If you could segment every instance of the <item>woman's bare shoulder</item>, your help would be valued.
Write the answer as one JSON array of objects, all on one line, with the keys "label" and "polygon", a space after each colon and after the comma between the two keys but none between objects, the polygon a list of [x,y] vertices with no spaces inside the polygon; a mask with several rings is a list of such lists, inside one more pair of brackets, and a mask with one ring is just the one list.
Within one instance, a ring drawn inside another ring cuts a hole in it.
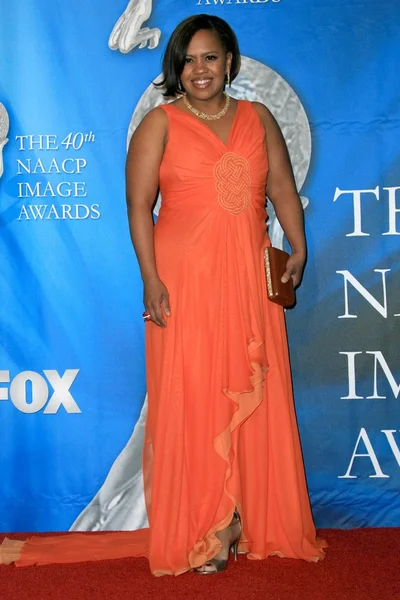
[{"label": "woman's bare shoulder", "polygon": [[148,142],[151,140],[160,142],[165,141],[168,133],[168,117],[165,110],[159,106],[157,106],[149,111],[142,119],[131,138],[131,145],[139,143]]},{"label": "woman's bare shoulder", "polygon": [[266,107],[263,103],[254,101],[252,105],[260,117],[266,128],[267,127],[273,127],[277,125],[276,121],[270,110]]},{"label": "woman's bare shoulder", "polygon": [[162,106],[157,106],[149,111],[143,118],[138,127],[147,127],[145,128],[154,127],[163,129],[168,127],[168,117],[166,112]]}]

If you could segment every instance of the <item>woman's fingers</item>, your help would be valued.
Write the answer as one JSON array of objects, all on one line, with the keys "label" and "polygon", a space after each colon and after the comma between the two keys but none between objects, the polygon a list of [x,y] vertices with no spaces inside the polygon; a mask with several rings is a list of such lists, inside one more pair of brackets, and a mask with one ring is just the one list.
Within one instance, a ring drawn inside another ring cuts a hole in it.
[{"label": "woman's fingers", "polygon": [[293,281],[294,287],[296,287],[299,285],[301,278],[301,273],[298,271],[295,272],[291,274]]},{"label": "woman's fingers", "polygon": [[172,314],[171,313],[169,302],[169,295],[167,294],[163,294],[162,301],[162,306],[165,313],[168,317]]},{"label": "woman's fingers", "polygon": [[153,302],[149,305],[148,309],[150,316],[151,320],[159,326],[162,327],[166,327],[166,322],[165,322],[162,314],[161,303],[159,302]]},{"label": "woman's fingers", "polygon": [[294,286],[297,286],[300,280],[300,275],[298,270],[294,267],[289,267],[291,268],[287,269],[281,279],[282,282],[285,283],[289,281],[291,277],[292,278]]},{"label": "woman's fingers", "polygon": [[147,279],[144,283],[144,304],[149,315],[149,320],[151,320],[160,327],[166,327],[167,324],[164,316],[170,316],[171,312],[170,310],[168,290],[160,279],[157,277]]},{"label": "woman's fingers", "polygon": [[284,274],[280,280],[284,283],[288,282],[290,278],[292,278],[294,286],[298,286],[301,280],[303,270],[304,266],[304,259],[299,256],[299,257],[294,254],[292,254],[287,261],[286,270]]},{"label": "woman's fingers", "polygon": [[291,277],[292,275],[292,271],[290,269],[286,269],[285,273],[284,274],[281,279],[281,280],[283,283],[287,283]]},{"label": "woman's fingers", "polygon": [[161,300],[150,301],[146,304],[146,308],[150,316],[150,320],[151,320],[156,324],[161,327],[166,327],[167,325],[163,312],[169,317],[171,313],[169,302],[169,298],[168,294],[163,294]]}]

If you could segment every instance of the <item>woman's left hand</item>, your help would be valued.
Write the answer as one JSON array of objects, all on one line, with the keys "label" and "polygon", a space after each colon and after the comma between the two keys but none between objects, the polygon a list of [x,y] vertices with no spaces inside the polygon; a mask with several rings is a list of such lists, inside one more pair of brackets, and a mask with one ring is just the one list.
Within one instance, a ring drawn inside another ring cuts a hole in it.
[{"label": "woman's left hand", "polygon": [[299,253],[293,252],[287,261],[286,270],[284,274],[281,279],[282,283],[286,283],[291,277],[293,280],[294,287],[297,287],[300,283],[302,277],[305,261],[305,256],[303,253]]}]

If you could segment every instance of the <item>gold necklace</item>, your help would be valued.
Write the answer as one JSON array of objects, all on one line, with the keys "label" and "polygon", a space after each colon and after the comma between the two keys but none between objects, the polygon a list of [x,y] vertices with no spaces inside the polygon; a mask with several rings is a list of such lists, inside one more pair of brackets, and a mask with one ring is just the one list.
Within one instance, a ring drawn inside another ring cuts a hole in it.
[{"label": "gold necklace", "polygon": [[216,114],[211,114],[199,111],[190,104],[185,95],[183,98],[183,100],[188,109],[201,119],[206,120],[217,120],[225,115],[230,105],[230,99],[229,95],[224,92],[226,99],[224,108],[220,112]]}]

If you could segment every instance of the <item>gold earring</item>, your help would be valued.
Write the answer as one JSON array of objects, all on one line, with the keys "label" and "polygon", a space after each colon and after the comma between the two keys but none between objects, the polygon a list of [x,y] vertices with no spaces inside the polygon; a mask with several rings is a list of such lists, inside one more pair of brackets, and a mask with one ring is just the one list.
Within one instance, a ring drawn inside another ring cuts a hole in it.
[{"label": "gold earring", "polygon": [[226,74],[227,80],[227,84],[230,88],[231,85],[230,78],[230,72],[229,70]]},{"label": "gold earring", "polygon": [[180,78],[178,81],[178,92],[182,95],[186,95],[186,92],[183,87]]}]

